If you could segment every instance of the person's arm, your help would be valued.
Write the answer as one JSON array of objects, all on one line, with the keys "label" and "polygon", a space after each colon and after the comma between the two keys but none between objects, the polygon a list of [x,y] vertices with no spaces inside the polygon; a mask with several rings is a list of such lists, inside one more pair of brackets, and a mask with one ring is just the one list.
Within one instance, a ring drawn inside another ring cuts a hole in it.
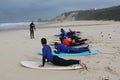
[{"label": "person's arm", "polygon": [[45,57],[43,55],[42,61],[42,65],[44,68],[45,61]]},{"label": "person's arm", "polygon": [[44,67],[45,63],[45,57],[43,55],[42,60],[42,65],[38,66],[40,67]]},{"label": "person's arm", "polygon": [[35,23],[34,25],[34,29],[36,30]]},{"label": "person's arm", "polygon": [[56,50],[54,52],[58,54],[59,54],[61,50],[60,51],[60,46],[57,46]]}]

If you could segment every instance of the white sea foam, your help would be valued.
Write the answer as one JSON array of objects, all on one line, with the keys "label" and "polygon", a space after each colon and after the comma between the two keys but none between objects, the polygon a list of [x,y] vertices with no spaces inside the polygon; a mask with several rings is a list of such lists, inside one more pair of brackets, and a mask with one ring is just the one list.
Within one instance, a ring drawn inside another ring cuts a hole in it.
[{"label": "white sea foam", "polygon": [[[8,29],[19,28],[25,26],[29,26],[31,22],[20,22],[16,23],[0,23],[0,29]],[[46,24],[46,22],[35,22],[35,25],[41,25]]]}]

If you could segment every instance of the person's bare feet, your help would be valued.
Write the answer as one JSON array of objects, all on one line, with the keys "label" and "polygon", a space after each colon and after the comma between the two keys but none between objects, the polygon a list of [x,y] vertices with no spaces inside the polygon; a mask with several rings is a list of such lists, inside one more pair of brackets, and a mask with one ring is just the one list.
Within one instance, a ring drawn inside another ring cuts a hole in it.
[{"label": "person's bare feet", "polygon": [[90,54],[91,52],[89,44],[87,47],[88,47],[89,51]]},{"label": "person's bare feet", "polygon": [[84,67],[83,63],[84,64],[82,61],[83,60],[79,60],[79,63],[82,67],[83,69]]},{"label": "person's bare feet", "polygon": [[83,63],[81,59],[79,62],[79,63],[82,67],[83,68],[84,68],[88,71],[86,64]]}]

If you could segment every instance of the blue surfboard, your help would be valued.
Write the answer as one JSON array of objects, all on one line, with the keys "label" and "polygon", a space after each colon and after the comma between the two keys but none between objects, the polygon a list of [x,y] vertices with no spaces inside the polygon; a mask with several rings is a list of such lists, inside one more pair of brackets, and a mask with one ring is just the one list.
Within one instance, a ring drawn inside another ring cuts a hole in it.
[{"label": "blue surfboard", "polygon": [[[58,34],[53,35],[56,37],[60,37],[62,35]],[[76,33],[75,36],[80,36],[80,34]]]},{"label": "blue surfboard", "polygon": [[[53,55],[62,56],[85,56],[98,54],[100,52],[98,50],[94,50],[90,52],[89,51],[78,53],[62,53],[62,52],[58,54],[54,52],[52,52]],[[42,55],[42,51],[39,51],[38,54]]]},{"label": "blue surfboard", "polygon": [[55,34],[54,36],[56,37],[60,37],[60,34]]}]

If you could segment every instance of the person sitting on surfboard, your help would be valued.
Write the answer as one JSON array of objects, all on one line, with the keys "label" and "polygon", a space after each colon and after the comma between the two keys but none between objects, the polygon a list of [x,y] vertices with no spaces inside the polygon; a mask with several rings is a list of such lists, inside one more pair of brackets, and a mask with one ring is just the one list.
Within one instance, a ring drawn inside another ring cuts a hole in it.
[{"label": "person sitting on surfboard", "polygon": [[80,60],[72,60],[74,59],[67,60],[65,59],[52,54],[52,50],[50,46],[48,45],[47,44],[47,39],[46,38],[42,38],[41,41],[42,47],[43,45],[42,51],[43,55],[42,53],[42,65],[38,66],[40,67],[44,67],[46,59],[49,63],[50,62],[54,64],[54,65],[63,66],[67,66],[75,64],[80,64],[83,68],[87,68],[85,64]]},{"label": "person sitting on surfboard", "polygon": [[65,46],[64,44],[59,43],[55,42],[54,46],[55,45],[56,52],[55,50],[54,52],[59,54],[60,52],[67,53],[79,53],[83,52],[88,51],[90,52],[89,45],[87,47],[83,47],[77,48]]}]

